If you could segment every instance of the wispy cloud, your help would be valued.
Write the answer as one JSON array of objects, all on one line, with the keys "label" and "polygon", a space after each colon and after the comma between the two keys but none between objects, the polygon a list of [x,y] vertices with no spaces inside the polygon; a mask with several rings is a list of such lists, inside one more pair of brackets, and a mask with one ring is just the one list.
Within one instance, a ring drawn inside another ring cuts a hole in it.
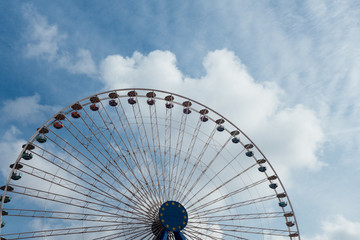
[{"label": "wispy cloud", "polygon": [[355,221],[351,221],[345,218],[345,217],[341,215],[336,215],[338,216],[333,216],[332,218],[322,222],[322,233],[317,234],[314,237],[304,236],[304,240],[337,240],[341,239],[352,240],[357,240],[359,239],[360,231],[360,222]]},{"label": "wispy cloud", "polygon": [[65,46],[67,37],[66,34],[60,32],[56,24],[53,25],[49,24],[46,18],[38,13],[34,6],[30,4],[24,4],[22,9],[24,16],[28,23],[28,28],[25,37],[28,42],[25,49],[25,56],[32,58],[41,58],[53,63],[58,67],[63,68],[72,73],[79,74],[85,74],[92,77],[97,72],[97,68],[89,50],[83,49],[77,49],[76,55],[71,52],[66,50]]},{"label": "wispy cloud", "polygon": [[35,124],[41,124],[48,119],[58,111],[60,110],[60,106],[52,106],[40,103],[40,95],[38,94],[32,95],[34,96],[20,97],[12,100],[8,100],[4,101],[1,108],[2,114],[0,118],[0,122],[6,123],[10,122],[24,125]]},{"label": "wispy cloud", "polygon": [[41,57],[50,61],[54,61],[57,57],[59,48],[59,44],[65,39],[66,39],[66,35],[60,34],[56,25],[49,25],[46,18],[38,14],[33,6],[29,4],[25,4],[23,7],[23,11],[25,19],[27,20],[29,25],[28,32],[26,36],[28,41],[26,48],[26,55],[29,57]]},{"label": "wispy cloud", "polygon": [[[197,64],[207,51],[215,47],[224,46],[236,52],[246,64],[256,80],[275,82],[284,90],[291,93],[286,100],[285,104],[292,104],[301,103],[315,110],[321,119],[325,131],[341,130],[345,124],[349,127],[359,127],[358,120],[360,116],[360,103],[357,96],[360,91],[360,28],[358,19],[360,8],[357,1],[311,1],[290,2],[278,4],[267,2],[258,3],[246,2],[240,4],[236,1],[216,2],[210,5],[205,1],[201,1],[201,6],[206,10],[199,12],[194,11],[189,4],[182,6],[182,24],[175,25],[173,31],[165,32],[170,35],[176,31],[176,37],[171,38],[177,51],[174,51],[180,59],[186,58],[188,65],[200,68]],[[184,50],[184,42],[191,42],[190,50]],[[356,134],[348,133],[353,139],[360,142]],[[194,35],[188,34],[190,25],[194,30]]]}]

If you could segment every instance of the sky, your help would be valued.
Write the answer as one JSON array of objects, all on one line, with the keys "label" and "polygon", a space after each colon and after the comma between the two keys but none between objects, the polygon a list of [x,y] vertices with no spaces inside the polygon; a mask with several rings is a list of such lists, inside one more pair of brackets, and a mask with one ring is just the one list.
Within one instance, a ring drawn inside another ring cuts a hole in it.
[{"label": "sky", "polygon": [[[20,146],[35,133],[36,129],[61,109],[80,99],[105,90],[132,87],[152,88],[175,92],[199,101],[227,117],[248,135],[262,150],[279,174],[291,199],[297,218],[302,238],[306,240],[359,239],[360,225],[358,204],[360,175],[359,157],[360,109],[360,2],[351,0],[333,1],[234,1],[230,0],[194,1],[105,1],[30,1],[6,0],[0,2],[0,106],[2,113],[0,117],[0,151],[3,158],[16,159]],[[2,182],[7,175],[8,167],[1,167]]]}]

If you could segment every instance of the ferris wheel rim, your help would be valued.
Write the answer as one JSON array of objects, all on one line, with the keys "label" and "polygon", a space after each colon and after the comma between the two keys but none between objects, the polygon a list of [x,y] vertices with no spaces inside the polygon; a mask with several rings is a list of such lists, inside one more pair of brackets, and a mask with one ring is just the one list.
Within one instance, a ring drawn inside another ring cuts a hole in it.
[{"label": "ferris wheel rim", "polygon": [[[114,92],[137,91],[142,91],[157,92],[166,94],[170,94],[172,96],[178,97],[197,104],[214,113],[222,119],[228,123],[235,129],[241,133],[256,149],[264,158],[271,169],[275,174],[280,185],[283,191],[286,195],[287,202],[289,207],[294,214],[293,217],[297,232],[299,234],[298,239],[300,239],[300,234],[295,214],[290,199],[282,182],[280,178],[273,167],[271,163],[265,156],[257,145],[238,127],[231,121],[213,109],[203,104],[198,101],[188,97],[175,93],[167,91],[157,89],[145,88],[123,88],[121,89],[117,89],[109,90],[97,93],[81,99],[71,104],[64,108],[60,111],[56,113],[47,121],[34,133],[30,139],[23,147],[23,149],[18,157],[15,162],[13,167],[10,172],[10,173],[6,182],[5,188],[2,195],[2,199],[0,204],[0,208],[3,209],[5,197],[7,192],[7,188],[11,180],[11,175],[15,170],[16,164],[20,162],[21,158],[21,154],[25,152],[28,147],[35,141],[35,137],[39,134],[42,129],[47,127],[54,119],[59,113],[67,114],[71,111],[65,112],[68,110],[75,104],[88,100],[92,97],[106,94]],[[100,101],[108,100],[110,97],[102,98]],[[2,219],[2,215],[0,215],[0,223]],[[289,227],[289,233],[294,231],[290,231]],[[285,213],[284,209],[281,210]],[[91,103],[87,103],[86,106]],[[266,172],[266,176],[268,176]],[[1,228],[0,233],[1,235]]]}]

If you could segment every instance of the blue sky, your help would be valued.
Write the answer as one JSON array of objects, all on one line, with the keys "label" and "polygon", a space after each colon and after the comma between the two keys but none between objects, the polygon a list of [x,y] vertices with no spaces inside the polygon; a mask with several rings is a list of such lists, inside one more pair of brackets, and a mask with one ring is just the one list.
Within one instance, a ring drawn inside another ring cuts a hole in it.
[{"label": "blue sky", "polygon": [[[0,132],[3,136],[0,150],[3,156],[14,156],[9,151],[9,139],[14,142],[30,138],[38,126],[48,120],[55,112],[77,100],[103,90],[125,87],[150,87],[178,92],[202,102],[228,117],[250,136],[265,153],[283,178],[293,203],[304,239],[316,240],[357,239],[360,232],[359,211],[357,207],[359,174],[359,132],[360,102],[358,97],[360,90],[360,5],[358,1],[216,1],[106,1],[38,1],[14,1],[0,1],[0,92],[0,104],[2,111]],[[228,102],[236,102],[236,108]]]}]

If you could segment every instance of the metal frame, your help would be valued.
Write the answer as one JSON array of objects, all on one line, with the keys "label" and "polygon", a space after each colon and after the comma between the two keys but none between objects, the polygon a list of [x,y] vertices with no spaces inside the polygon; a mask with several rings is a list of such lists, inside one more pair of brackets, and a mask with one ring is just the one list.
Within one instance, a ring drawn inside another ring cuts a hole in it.
[{"label": "metal frame", "polygon": [[[59,236],[71,234],[89,234],[109,231],[108,235],[103,235],[98,239],[113,239],[123,237],[127,239],[213,239],[220,235],[227,239],[249,239],[246,237],[268,235],[287,236],[291,239],[300,239],[298,227],[295,215],[285,213],[294,213],[290,200],[280,179],[270,179],[269,176],[277,175],[274,169],[258,147],[237,127],[227,119],[212,109],[194,100],[172,93],[154,89],[133,88],[113,90],[97,94],[99,111],[92,111],[87,107],[93,103],[89,100],[91,96],[78,101],[81,105],[81,119],[71,119],[72,104],[61,111],[65,116],[63,129],[59,130],[52,127],[56,114],[41,127],[31,138],[15,162],[5,186],[14,186],[13,195],[29,199],[42,199],[54,205],[84,211],[59,211],[44,209],[22,209],[5,208],[4,199],[8,192],[4,190],[0,208],[8,212],[7,218],[12,217],[50,219],[57,219],[61,222],[79,222],[83,224],[98,223],[100,226],[84,225],[80,227],[65,227],[61,229],[32,231],[24,233],[1,234],[2,237],[10,239],[23,239],[37,237]],[[157,208],[167,200],[178,200],[189,210],[189,224],[181,234],[167,233],[161,229],[153,233],[150,226],[156,221]],[[265,171],[262,178],[233,190],[227,190],[251,172],[256,171],[259,164],[258,159],[265,159],[269,174]],[[263,207],[270,201],[275,202],[279,193],[284,193],[288,206],[275,211],[239,212],[242,207]],[[47,190],[21,183],[25,176],[50,185]],[[240,142],[237,151],[233,156],[230,148],[233,130],[238,130]],[[46,136],[49,142],[41,144],[34,141],[43,128],[50,129]],[[23,174],[23,179],[16,181],[10,179],[19,161],[25,168],[17,170]],[[277,182],[280,186],[269,195],[262,191],[264,184]],[[22,160],[21,155],[29,145],[35,146],[35,150],[26,150],[34,154],[34,158],[29,161]],[[107,94],[117,92],[117,107],[108,107],[105,103],[109,98]],[[238,171],[233,166],[239,166],[241,159],[253,159],[253,163]],[[127,101],[129,91],[137,91],[136,104],[130,106]],[[166,110],[164,96],[174,96],[174,108]],[[221,133],[216,132],[216,119],[224,119],[225,131]],[[250,142],[253,146],[255,155],[251,157],[244,157],[247,150],[243,147]],[[37,159],[55,168],[56,172],[36,166]],[[271,223],[281,219],[284,227],[263,227],[263,223]],[[156,93],[154,105],[147,105],[146,101],[148,92]],[[206,115],[209,121],[205,123],[200,120],[202,109],[207,109]],[[216,168],[219,159],[231,155],[220,168]],[[224,173],[231,170],[236,173],[222,180]],[[181,113],[184,106],[192,110],[191,114]],[[247,192],[251,198],[236,200]],[[295,222],[293,227],[285,226],[286,222]],[[182,105],[186,101],[190,101],[192,106]],[[211,185],[223,183],[207,191]],[[246,226],[246,222],[259,224]],[[257,191],[258,198],[251,195]],[[220,133],[222,138],[217,139]]]}]

